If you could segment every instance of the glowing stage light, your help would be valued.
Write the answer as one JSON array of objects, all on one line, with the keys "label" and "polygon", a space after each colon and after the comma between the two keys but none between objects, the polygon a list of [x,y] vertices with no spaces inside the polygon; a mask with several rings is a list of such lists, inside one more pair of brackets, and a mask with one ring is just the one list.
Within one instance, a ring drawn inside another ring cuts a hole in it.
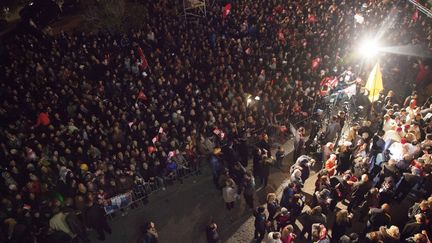
[{"label": "glowing stage light", "polygon": [[259,96],[255,96],[254,100],[255,99],[257,101],[261,100],[260,99],[260,97]]},{"label": "glowing stage light", "polygon": [[366,40],[364,41],[363,41],[358,50],[359,54],[366,58],[371,58],[377,55],[380,51],[380,47],[377,41],[375,40]]}]

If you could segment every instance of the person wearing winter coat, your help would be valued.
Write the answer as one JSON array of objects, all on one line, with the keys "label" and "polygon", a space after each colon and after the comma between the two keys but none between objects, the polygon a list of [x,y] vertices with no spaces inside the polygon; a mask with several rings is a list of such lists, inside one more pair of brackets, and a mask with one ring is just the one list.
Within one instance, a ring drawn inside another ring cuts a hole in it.
[{"label": "person wearing winter coat", "polygon": [[274,221],[274,217],[276,214],[280,206],[275,193],[269,193],[267,196],[267,210],[269,214],[268,216],[268,220],[272,222]]},{"label": "person wearing winter coat", "polygon": [[281,233],[279,232],[270,232],[267,237],[267,241],[265,242],[270,243],[282,243],[281,238]]},{"label": "person wearing winter coat", "polygon": [[266,221],[265,208],[262,206],[258,206],[254,212],[255,221],[254,224],[255,228],[254,233],[254,239],[255,239],[257,243],[261,243],[265,236],[266,230]]},{"label": "person wearing winter coat", "polygon": [[399,243],[400,235],[399,228],[396,226],[391,226],[388,228],[385,226],[381,226],[378,231],[375,231],[367,233],[366,238],[366,242],[371,243],[377,243],[381,242],[390,243]]},{"label": "person wearing winter coat", "polygon": [[238,196],[237,191],[237,187],[235,183],[232,179],[228,179],[225,183],[225,187],[222,190],[222,194],[224,201],[226,205],[227,210],[229,211],[234,207],[234,203],[236,200]]},{"label": "person wearing winter coat", "polygon": [[212,223],[208,225],[206,230],[207,242],[210,243],[220,243],[222,242],[220,238],[219,234],[217,230],[217,225],[214,223]]},{"label": "person wearing winter coat", "polygon": [[99,205],[95,203],[91,202],[86,212],[86,222],[89,227],[95,229],[99,236],[98,239],[100,240],[104,240],[105,238],[105,232],[111,234],[112,232],[111,228],[108,224],[107,218],[105,214],[105,211],[102,206]]},{"label": "person wearing winter coat", "polygon": [[247,172],[244,177],[242,187],[243,195],[246,203],[250,209],[253,209],[254,205],[254,198],[255,184],[254,179],[251,173],[249,172]]}]

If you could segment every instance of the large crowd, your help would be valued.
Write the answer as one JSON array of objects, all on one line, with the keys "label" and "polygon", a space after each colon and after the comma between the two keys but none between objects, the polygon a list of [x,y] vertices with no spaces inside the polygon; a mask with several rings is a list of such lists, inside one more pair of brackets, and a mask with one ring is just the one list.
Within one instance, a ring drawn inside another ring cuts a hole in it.
[{"label": "large crowd", "polygon": [[[274,242],[292,242],[296,235],[302,236],[292,225],[302,212],[301,186],[308,177],[312,159],[305,156],[305,130],[296,131],[296,162],[291,171],[291,182],[280,201],[273,194],[268,197],[268,216],[262,207],[254,208],[255,181],[266,187],[274,158],[279,166],[285,154],[282,149],[272,155],[270,139],[287,134],[291,123],[303,125],[306,118],[321,119],[314,111],[324,103],[319,94],[321,80],[326,77],[343,75],[342,83],[366,78],[369,70],[352,57],[355,44],[365,34],[379,30],[382,22],[386,23],[385,43],[389,45],[422,44],[431,47],[431,24],[425,16],[412,17],[413,9],[406,3],[371,1],[362,5],[355,1],[233,1],[230,14],[221,14],[221,5],[208,6],[207,16],[194,24],[164,11],[171,6],[169,1],[144,2],[150,13],[145,28],[132,30],[126,33],[96,33],[74,32],[50,36],[36,30],[14,34],[4,41],[7,55],[2,71],[0,119],[1,123],[1,212],[0,242],[89,242],[86,228],[95,228],[101,241],[111,231],[103,208],[111,197],[134,190],[159,188],[163,190],[172,181],[182,181],[182,175],[199,171],[201,161],[208,158],[215,185],[221,189],[229,211],[242,193],[248,206],[255,211],[256,238],[263,240],[266,230]],[[373,108],[374,116],[363,124],[345,124],[342,112],[331,118],[321,140],[323,156],[315,159],[326,168],[320,172],[313,209],[305,215],[303,233],[318,242],[332,241],[353,242],[346,233],[356,208],[366,212],[367,228],[363,236],[374,242],[394,242],[414,237],[414,242],[421,242],[430,228],[432,201],[420,201],[430,195],[430,119],[424,119],[412,96],[404,105],[392,92]],[[428,78],[429,66],[414,58],[385,56],[381,62],[384,80],[389,87],[399,87],[416,80],[419,86]],[[402,230],[383,219],[395,196],[403,199],[414,185],[424,193],[410,214],[416,230]],[[337,212],[336,227],[327,225],[325,214],[332,212],[337,201],[350,201],[348,209]],[[148,223],[143,236],[144,242],[157,242],[157,233],[152,223]],[[209,241],[217,242],[217,226],[213,223],[208,231]],[[341,136],[341,128],[349,126],[348,137]],[[248,171],[248,160],[253,157],[253,171]]]}]

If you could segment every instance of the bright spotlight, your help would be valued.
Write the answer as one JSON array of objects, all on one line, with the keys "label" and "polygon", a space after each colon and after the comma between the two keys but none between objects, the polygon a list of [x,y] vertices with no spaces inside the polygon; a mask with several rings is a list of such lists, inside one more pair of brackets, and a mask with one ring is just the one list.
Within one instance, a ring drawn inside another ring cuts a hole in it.
[{"label": "bright spotlight", "polygon": [[363,41],[358,51],[361,55],[367,58],[371,58],[377,55],[378,54],[380,49],[378,44],[376,40],[366,40],[364,41]]},{"label": "bright spotlight", "polygon": [[259,96],[255,96],[254,100],[255,99],[257,101],[261,100],[260,99],[260,97]]}]

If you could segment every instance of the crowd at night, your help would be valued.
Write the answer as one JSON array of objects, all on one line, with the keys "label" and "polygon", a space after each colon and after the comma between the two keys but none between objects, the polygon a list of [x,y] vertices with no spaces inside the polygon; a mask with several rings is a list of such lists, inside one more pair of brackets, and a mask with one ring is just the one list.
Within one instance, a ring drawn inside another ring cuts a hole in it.
[{"label": "crowd at night", "polygon": [[[207,16],[193,23],[167,13],[170,1],[144,1],[149,13],[146,27],[122,33],[69,31],[52,36],[37,30],[19,32],[4,39],[6,54],[5,65],[1,67],[0,100],[1,141],[0,164],[0,242],[90,242],[86,229],[95,229],[100,241],[110,237],[111,230],[104,208],[109,198],[132,191],[164,190],[171,186],[184,186],[183,176],[199,175],[202,167],[210,166],[217,194],[220,190],[228,211],[244,201],[254,217],[255,235],[250,236],[259,242],[381,242],[385,243],[402,242],[430,243],[432,228],[432,121],[428,112],[422,112],[420,97],[431,78],[429,61],[413,57],[386,54],[380,61],[385,90],[373,106],[366,104],[365,119],[353,121],[350,114],[328,109],[328,101],[320,95],[320,81],[327,77],[342,77],[340,84],[358,81],[356,100],[362,100],[360,91],[374,63],[369,64],[354,56],[354,50],[364,36],[387,29],[381,40],[388,46],[421,45],[430,50],[432,46],[432,21],[421,13],[415,14],[415,9],[409,2],[377,1],[362,2],[342,0],[260,1],[232,1],[230,13],[223,13],[223,5],[207,6]],[[280,196],[270,193],[264,206],[254,204],[255,190],[267,186],[271,167],[292,164],[286,176],[291,181]],[[415,197],[415,202],[404,214],[408,219],[401,225],[391,220],[392,208],[407,197]],[[306,210],[302,189],[313,168],[319,168],[315,192]],[[280,148],[272,149],[272,141],[289,138],[292,132],[296,141],[293,159]],[[142,243],[158,242],[158,234],[151,221],[143,229]],[[209,243],[221,242],[217,224],[210,223],[206,232]],[[321,148],[318,153],[311,148],[315,137]],[[347,209],[337,209],[338,202],[346,202]],[[354,221],[361,224],[360,230],[352,228]],[[297,125],[290,133],[290,124]],[[317,115],[318,108],[326,112]],[[295,220],[303,226],[300,230]]]}]

